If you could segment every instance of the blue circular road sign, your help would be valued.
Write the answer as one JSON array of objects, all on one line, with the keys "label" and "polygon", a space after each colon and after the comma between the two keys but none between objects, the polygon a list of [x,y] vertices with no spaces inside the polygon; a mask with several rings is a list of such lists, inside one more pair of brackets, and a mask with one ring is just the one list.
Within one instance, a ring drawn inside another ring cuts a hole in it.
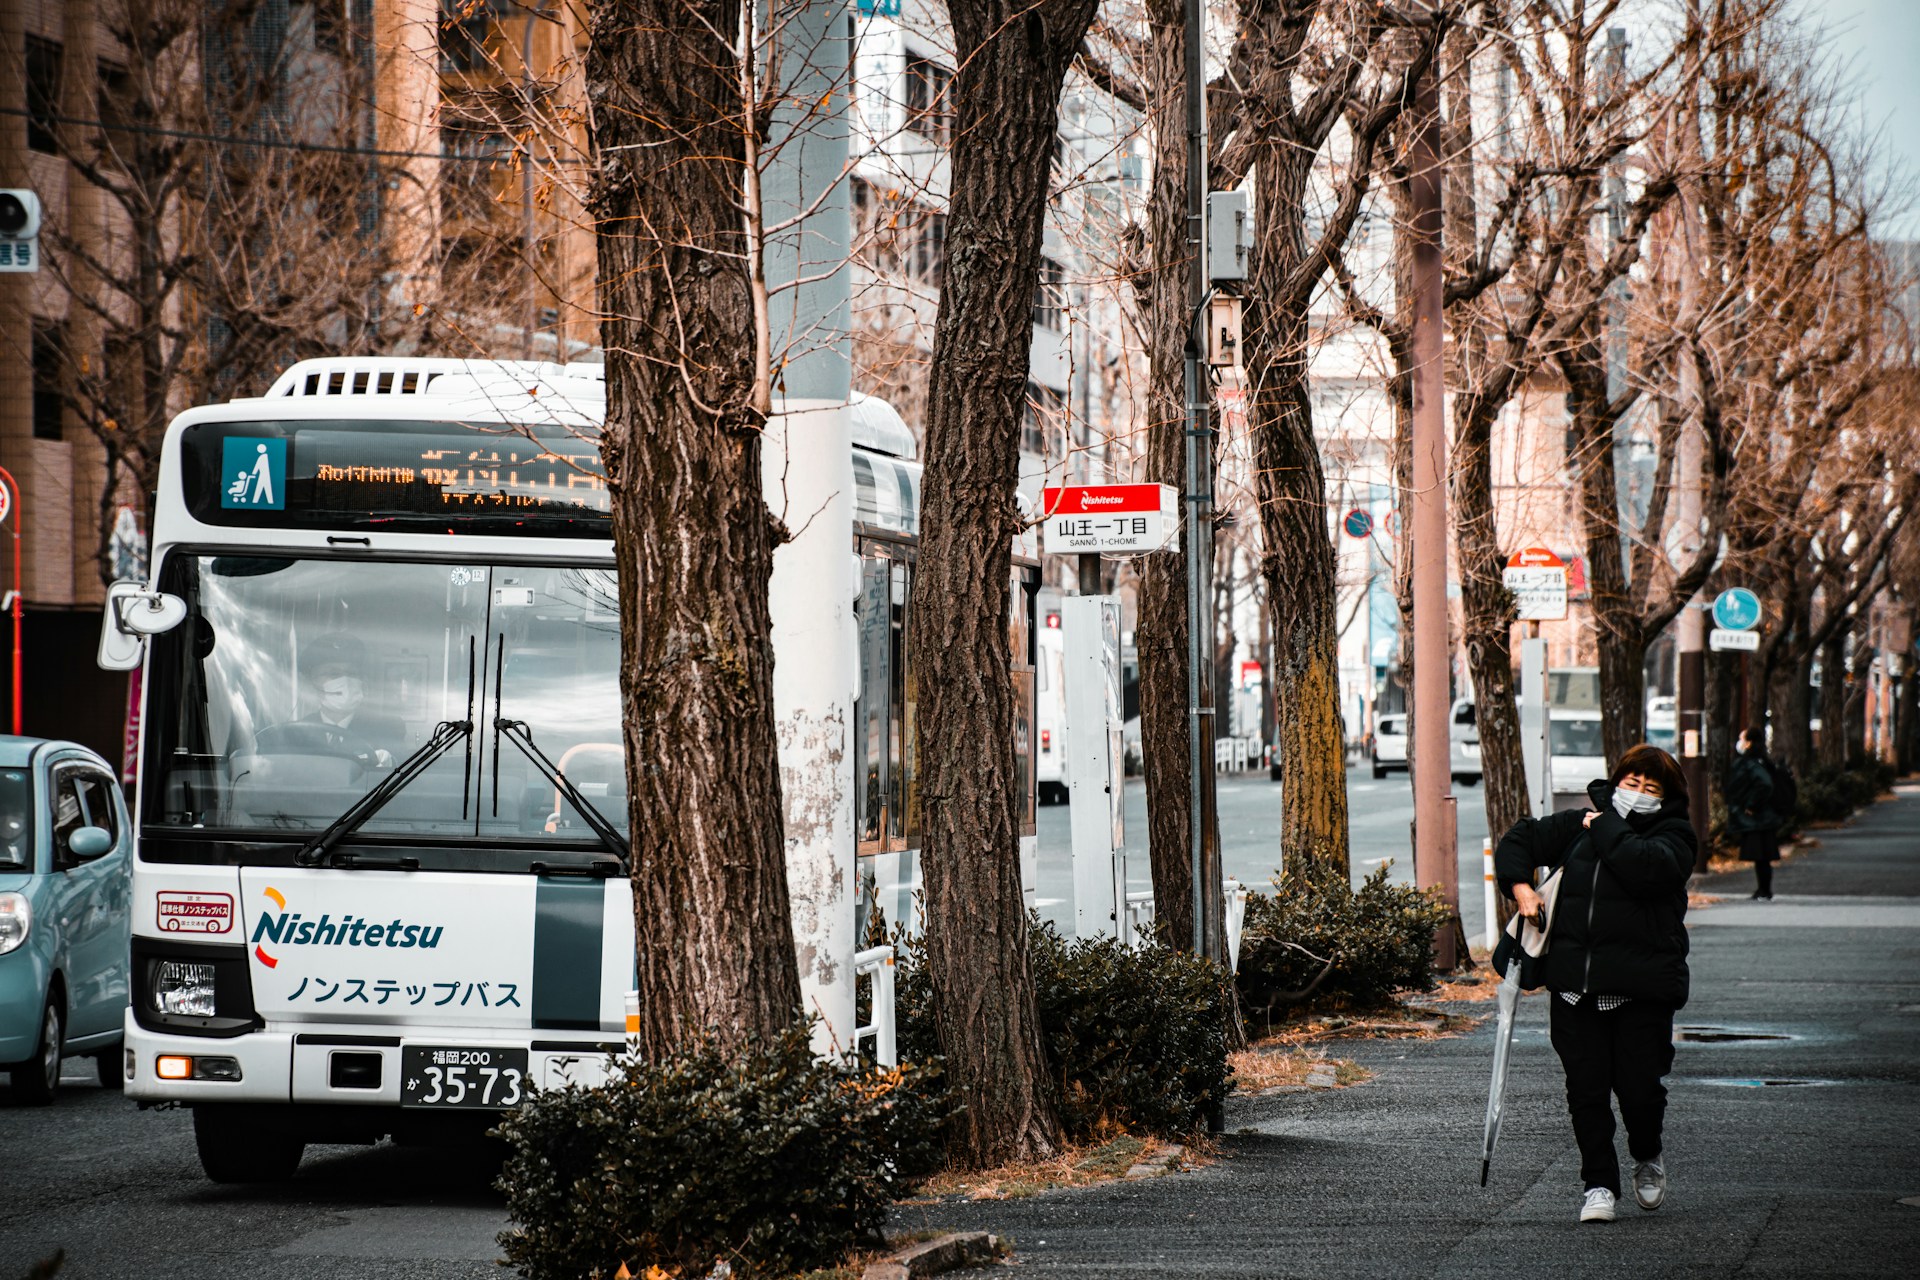
[{"label": "blue circular road sign", "polygon": [[1750,630],[1758,624],[1762,615],[1762,605],[1756,594],[1749,589],[1736,587],[1722,591],[1716,598],[1712,608],[1713,617],[1717,626],[1725,630],[1736,631]]},{"label": "blue circular road sign", "polygon": [[1353,508],[1344,516],[1343,527],[1348,536],[1358,539],[1365,538],[1371,534],[1374,524],[1373,517],[1365,509]]}]

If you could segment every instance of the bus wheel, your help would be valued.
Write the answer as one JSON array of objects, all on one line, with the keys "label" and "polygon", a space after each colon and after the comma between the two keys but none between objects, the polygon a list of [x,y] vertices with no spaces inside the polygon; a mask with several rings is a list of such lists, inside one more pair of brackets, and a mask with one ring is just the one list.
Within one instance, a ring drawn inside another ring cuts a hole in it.
[{"label": "bus wheel", "polygon": [[217,1183],[266,1183],[286,1181],[294,1174],[304,1153],[305,1142],[250,1119],[245,1109],[218,1105],[193,1108],[196,1149],[206,1177]]}]

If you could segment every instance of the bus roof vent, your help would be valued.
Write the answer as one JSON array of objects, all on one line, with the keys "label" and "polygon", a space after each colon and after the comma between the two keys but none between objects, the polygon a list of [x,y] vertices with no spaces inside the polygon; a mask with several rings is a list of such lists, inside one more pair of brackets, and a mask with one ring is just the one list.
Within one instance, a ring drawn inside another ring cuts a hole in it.
[{"label": "bus roof vent", "polygon": [[[506,361],[428,357],[330,357],[302,360],[280,374],[265,398],[369,397],[473,394],[476,385],[504,390],[516,383],[556,385],[591,395],[603,386],[604,366],[597,363],[561,364],[537,361]],[[435,386],[450,375],[445,387]]]}]

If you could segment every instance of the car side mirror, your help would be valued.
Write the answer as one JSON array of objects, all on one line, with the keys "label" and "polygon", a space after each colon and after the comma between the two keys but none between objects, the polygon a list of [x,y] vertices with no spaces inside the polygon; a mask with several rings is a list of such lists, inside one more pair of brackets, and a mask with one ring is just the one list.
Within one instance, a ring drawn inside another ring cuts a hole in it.
[{"label": "car side mirror", "polygon": [[93,859],[108,853],[114,846],[114,838],[106,829],[96,826],[85,826],[74,831],[68,838],[67,845],[69,852],[77,859]]}]

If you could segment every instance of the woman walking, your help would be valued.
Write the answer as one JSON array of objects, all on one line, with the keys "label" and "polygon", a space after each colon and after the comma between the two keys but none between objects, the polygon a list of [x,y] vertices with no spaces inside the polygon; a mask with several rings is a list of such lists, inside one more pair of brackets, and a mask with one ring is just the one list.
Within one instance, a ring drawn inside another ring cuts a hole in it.
[{"label": "woman walking", "polygon": [[1736,754],[1729,773],[1726,790],[1727,832],[1739,839],[1741,860],[1753,863],[1757,880],[1753,900],[1772,901],[1772,865],[1779,852],[1778,830],[1783,819],[1772,807],[1774,788],[1772,772],[1764,754],[1763,736],[1752,728],[1742,729],[1735,746]]},{"label": "woman walking", "polygon": [[1543,905],[1533,883],[1534,868],[1561,868],[1562,876],[1541,973],[1550,998],[1551,1041],[1562,1062],[1584,1185],[1580,1222],[1612,1222],[1622,1189],[1615,1143],[1614,1099],[1627,1132],[1636,1203],[1648,1211],[1662,1206],[1669,1181],[1662,1150],[1667,1076],[1673,1061],[1673,1018],[1688,998],[1686,890],[1697,849],[1683,776],[1673,756],[1643,743],[1628,750],[1605,778],[1587,788],[1594,807],[1523,820],[1505,834],[1495,854],[1499,886],[1523,915],[1535,915]]}]

